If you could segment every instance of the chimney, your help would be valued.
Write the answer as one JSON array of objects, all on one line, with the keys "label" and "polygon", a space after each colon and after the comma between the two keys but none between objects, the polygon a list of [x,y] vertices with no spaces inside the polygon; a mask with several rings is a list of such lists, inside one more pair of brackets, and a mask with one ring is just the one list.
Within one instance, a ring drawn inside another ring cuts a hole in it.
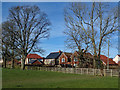
[{"label": "chimney", "polygon": [[61,53],[60,49],[59,51],[59,55]]}]

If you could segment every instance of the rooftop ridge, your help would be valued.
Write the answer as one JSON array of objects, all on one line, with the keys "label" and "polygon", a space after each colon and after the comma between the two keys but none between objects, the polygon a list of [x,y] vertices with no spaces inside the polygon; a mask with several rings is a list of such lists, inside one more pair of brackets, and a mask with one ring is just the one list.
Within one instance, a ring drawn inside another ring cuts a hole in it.
[{"label": "rooftop ridge", "polygon": [[53,53],[60,53],[58,52],[50,52]]},{"label": "rooftop ridge", "polygon": [[62,53],[66,53],[73,54],[69,52],[64,52]]}]

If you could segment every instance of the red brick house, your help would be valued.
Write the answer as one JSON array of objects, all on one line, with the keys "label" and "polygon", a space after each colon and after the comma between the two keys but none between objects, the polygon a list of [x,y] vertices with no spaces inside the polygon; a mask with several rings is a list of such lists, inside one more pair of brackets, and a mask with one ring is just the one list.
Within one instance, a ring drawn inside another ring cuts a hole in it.
[{"label": "red brick house", "polygon": [[[108,57],[107,57],[104,55],[100,55],[100,58],[104,65],[108,65],[107,64]],[[118,64],[114,61],[112,60],[114,59],[109,58],[109,65],[116,65]]]},{"label": "red brick house", "polygon": [[28,54],[26,60],[25,59],[25,64],[39,64],[37,65],[42,64],[44,63],[44,58],[42,57],[37,54]]},{"label": "red brick house", "polygon": [[[72,66],[77,67],[79,66],[79,62],[80,58],[79,57],[79,53],[80,52],[76,51],[72,54],[71,58],[71,62]],[[92,67],[93,55],[90,53],[88,52],[83,55],[84,59],[86,59],[90,62],[86,62],[82,64],[86,67]]]},{"label": "red brick house", "polygon": [[32,60],[28,63],[32,65],[42,65],[44,63],[38,60]]},{"label": "red brick house", "polygon": [[63,66],[67,66],[65,67],[70,66],[71,66],[71,57],[72,53],[64,52],[60,55],[59,60],[59,65]]},{"label": "red brick house", "polygon": [[78,58],[79,54],[78,51],[75,51],[71,56],[71,62],[72,66],[76,66],[75,67],[79,65],[79,60],[81,59]]}]

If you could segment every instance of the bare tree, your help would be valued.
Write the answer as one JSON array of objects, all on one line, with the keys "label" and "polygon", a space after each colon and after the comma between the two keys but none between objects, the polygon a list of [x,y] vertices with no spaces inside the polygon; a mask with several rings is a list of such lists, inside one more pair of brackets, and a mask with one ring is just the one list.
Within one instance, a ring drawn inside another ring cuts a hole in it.
[{"label": "bare tree", "polygon": [[[2,59],[2,24],[0,24],[0,35],[1,37],[0,37],[0,61],[3,62],[3,59]],[[1,63],[2,64],[2,63]],[[2,65],[1,65],[2,66]]]},{"label": "bare tree", "polygon": [[13,23],[14,23],[15,28],[16,32],[15,30],[15,36],[14,34],[15,41],[17,44],[16,46],[15,44],[15,49],[16,49],[20,56],[22,56],[21,69],[25,70],[25,60],[27,55],[32,51],[41,51],[42,49],[38,47],[39,40],[43,38],[47,38],[49,35],[50,25],[50,21],[48,19],[46,14],[40,10],[38,6],[16,6],[18,7],[13,7],[9,9],[9,13],[8,20]]},{"label": "bare tree", "polygon": [[91,33],[88,31],[87,33],[84,33],[84,30],[80,27],[78,27],[79,23],[78,24],[79,20],[76,15],[74,10],[71,9],[73,9],[72,7],[68,9],[65,9],[65,13],[64,13],[66,25],[67,28],[64,32],[67,36],[66,44],[68,48],[74,49],[72,50],[78,49],[79,56],[77,57],[80,58],[79,61],[79,66],[84,66],[82,65],[84,61],[85,63],[85,60],[83,56],[85,54],[89,47],[91,42],[91,40],[90,40],[88,35],[86,34],[89,33],[87,34]]},{"label": "bare tree", "polygon": [[14,23],[13,23],[9,21],[6,21],[2,23],[2,47],[3,55],[5,66],[6,68],[6,60],[10,58],[11,62],[12,60],[11,68],[14,68],[14,60],[17,55],[18,55],[16,51],[14,50],[16,50],[15,47],[16,45],[17,47],[17,43],[14,41],[16,41],[15,38],[16,33],[15,35],[16,29]]},{"label": "bare tree", "polygon": [[[92,2],[94,3],[89,3],[89,5],[86,3],[74,3],[70,4],[70,5],[67,10],[65,17],[66,26],[67,28],[66,32],[78,33],[75,31],[77,31],[81,32],[77,35],[80,37],[77,37],[78,43],[73,44],[72,43],[76,42],[76,39],[74,39],[75,35],[72,36],[67,34],[69,37],[70,41],[72,37],[73,41],[71,42],[72,47],[73,45],[78,46],[78,45],[79,42],[80,46],[78,47],[78,51],[82,44],[84,49],[86,46],[84,42],[82,42],[86,40],[85,39],[89,40],[87,42],[91,41],[89,42],[91,43],[87,43],[87,47],[89,47],[92,49],[93,49],[93,53],[94,57],[93,61],[94,69],[96,66],[96,61],[97,59],[100,63],[100,58],[101,48],[103,44],[107,42],[108,37],[116,31],[118,30],[117,19],[118,19],[116,11],[117,10],[116,6],[110,9],[109,3],[108,5],[105,3],[98,3]],[[80,38],[83,37],[86,36],[86,38]],[[81,33],[82,32],[84,33]]]}]

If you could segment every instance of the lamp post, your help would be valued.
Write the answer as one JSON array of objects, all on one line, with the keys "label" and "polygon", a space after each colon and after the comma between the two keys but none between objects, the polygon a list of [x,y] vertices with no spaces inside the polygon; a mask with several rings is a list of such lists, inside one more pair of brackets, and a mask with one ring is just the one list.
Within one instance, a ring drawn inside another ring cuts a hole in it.
[{"label": "lamp post", "polygon": [[108,53],[107,64],[107,70],[109,70],[109,39],[108,41]]}]

